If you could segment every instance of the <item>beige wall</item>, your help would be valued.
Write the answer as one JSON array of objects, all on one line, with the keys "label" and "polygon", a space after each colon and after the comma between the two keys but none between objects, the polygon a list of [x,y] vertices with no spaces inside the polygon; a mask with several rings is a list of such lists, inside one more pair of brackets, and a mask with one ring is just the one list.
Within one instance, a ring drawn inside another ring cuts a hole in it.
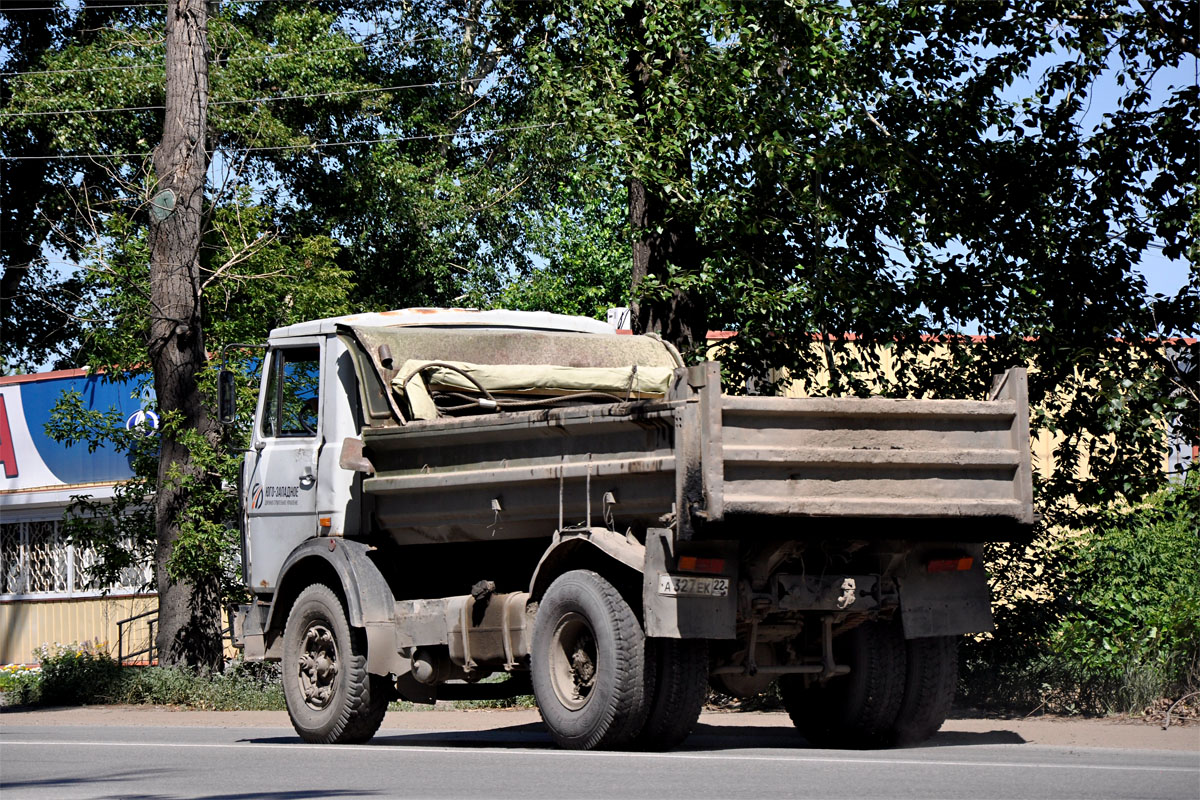
[{"label": "beige wall", "polygon": [[[1031,431],[1032,465],[1034,472],[1043,479],[1051,477],[1059,461],[1058,451],[1064,445],[1065,436],[1044,429]],[[850,374],[872,386],[878,387],[894,382],[896,378],[896,358],[892,349],[877,347],[875,353],[879,369],[852,370],[845,364],[840,365],[843,373]],[[916,363],[923,368],[932,370],[949,368],[954,356],[953,352],[946,346],[936,346],[918,356]],[[783,397],[808,397],[804,380],[790,380],[786,370],[776,374],[781,380]],[[838,361],[857,362],[860,345],[856,341],[840,342],[837,349]],[[1076,470],[1076,479],[1085,479],[1089,477],[1086,449],[1082,454]],[[828,369],[819,369],[808,378],[811,384],[821,386],[829,380]],[[813,342],[812,349],[818,363],[827,360],[828,353],[820,342]],[[1061,401],[1073,399],[1068,389],[1060,394]],[[719,360],[720,352],[714,348],[709,351],[710,357]],[[1168,457],[1164,451],[1163,470],[1169,471]],[[1032,362],[1027,367],[1032,374],[1039,368]],[[978,393],[981,398],[987,387],[980,385]],[[1084,385],[1095,386],[1093,381],[1084,381]],[[1036,403],[1037,398],[1030,398],[1031,404]],[[1164,425],[1163,432],[1164,440],[1167,432]],[[1101,438],[1112,439],[1111,434]],[[1084,443],[1089,437],[1085,434]]]},{"label": "beige wall", "polygon": [[[115,658],[117,654],[117,621],[157,608],[157,596],[124,596],[100,598],[39,600],[25,600],[0,603],[0,664],[19,663],[35,663],[34,650],[44,644],[85,642],[98,639]],[[140,649],[145,648],[148,632],[144,619],[127,626],[126,649]]]}]

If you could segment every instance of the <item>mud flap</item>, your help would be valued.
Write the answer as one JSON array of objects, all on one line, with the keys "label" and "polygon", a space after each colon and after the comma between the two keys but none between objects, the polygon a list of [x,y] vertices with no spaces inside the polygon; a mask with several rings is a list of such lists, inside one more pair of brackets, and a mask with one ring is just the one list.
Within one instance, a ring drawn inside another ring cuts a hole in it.
[{"label": "mud flap", "polygon": [[670,596],[659,593],[659,576],[674,573],[679,553],[672,552],[671,544],[674,533],[671,529],[652,528],[647,531],[645,565],[643,573],[643,603],[645,631],[647,636],[680,639],[732,639],[736,637],[737,587],[736,571],[737,557],[736,542],[705,541],[701,543],[686,543],[690,550],[696,550],[697,555],[724,558],[729,588],[725,597]]},{"label": "mud flap", "polygon": [[[941,544],[933,548],[920,548],[908,555],[903,573],[898,579],[902,623],[905,639],[987,632],[995,630],[991,615],[990,592],[982,560],[982,545],[973,543]],[[931,570],[931,562],[944,562],[970,558],[971,566],[966,569]]]}]

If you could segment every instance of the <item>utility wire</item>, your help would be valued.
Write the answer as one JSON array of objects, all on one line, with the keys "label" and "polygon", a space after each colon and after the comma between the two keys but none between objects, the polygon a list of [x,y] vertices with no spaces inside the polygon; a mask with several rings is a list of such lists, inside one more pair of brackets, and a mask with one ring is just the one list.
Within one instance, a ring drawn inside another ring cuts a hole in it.
[{"label": "utility wire", "polygon": [[79,114],[92,114],[112,112],[119,112],[153,110],[165,110],[165,105],[151,105],[147,106],[67,110],[57,110],[22,112],[17,112],[0,114],[0,119],[22,117],[49,116]]},{"label": "utility wire", "polygon": [[[435,88],[450,85],[458,85],[464,83],[478,83],[485,79],[479,79],[444,81],[386,87],[380,87],[330,92],[275,96],[268,96],[257,98],[239,99],[209,102],[209,106],[218,106],[244,104],[281,100],[308,99],[376,93],[413,89],[428,88]],[[497,80],[513,77],[511,73],[497,76]]]},{"label": "utility wire", "polygon": [[[113,9],[152,8],[166,8],[169,4],[165,2],[151,2],[147,3],[111,4],[98,5],[92,8],[82,3],[78,6],[73,8],[60,6],[56,4],[50,5],[5,8],[4,11],[27,11],[58,12],[63,11],[76,12],[88,10],[94,10],[101,11]],[[251,4],[265,2],[271,2],[271,0],[217,0],[222,4],[226,5],[243,4]]]},{"label": "utility wire", "polygon": [[[362,89],[290,95],[269,96],[218,101],[211,101],[208,106],[223,106],[287,100],[308,99],[368,94],[412,89],[431,88],[460,84],[464,82],[479,82],[484,79],[474,79],[465,81],[456,80],[384,87],[375,87]],[[0,113],[0,119],[19,117],[70,115],[82,115],[102,113],[153,110],[165,110],[165,105],[150,105],[146,106],[58,110]],[[512,73],[496,77],[500,79],[511,77]]]},{"label": "utility wire", "polygon": [[[0,72],[0,76],[9,77],[17,77],[33,75],[70,74],[91,73],[122,70],[164,68],[163,62],[156,63],[116,65],[102,67]],[[342,47],[308,50],[299,50],[272,52],[251,56],[233,57],[222,59],[217,63],[247,62],[262,59],[267,60],[298,55],[311,55],[346,51],[369,47],[374,43],[365,41]],[[395,44],[399,46],[435,40],[443,37],[428,36],[399,41]]]},{"label": "utility wire", "polygon": [[[228,149],[222,151],[231,154],[321,149],[366,144],[436,140],[538,129],[546,129],[560,127],[566,123],[557,122],[460,132],[399,137],[384,137],[367,139],[309,143],[309,144],[253,147]],[[110,154],[100,153],[40,156],[0,156],[0,161],[45,160],[108,159],[133,158],[146,158],[152,156],[154,152],[141,152],[139,153],[116,153]]]}]

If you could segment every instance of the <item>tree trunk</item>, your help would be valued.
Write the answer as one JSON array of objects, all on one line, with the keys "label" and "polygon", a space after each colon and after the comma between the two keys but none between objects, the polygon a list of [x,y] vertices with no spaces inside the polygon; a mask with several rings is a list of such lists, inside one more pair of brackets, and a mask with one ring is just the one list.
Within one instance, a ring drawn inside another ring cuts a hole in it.
[{"label": "tree trunk", "polygon": [[155,570],[159,601],[159,618],[156,642],[160,663],[215,667],[221,663],[219,587],[217,576],[193,580],[173,580],[166,568],[181,534],[181,518],[192,492],[190,483],[207,480],[182,438],[191,430],[213,440],[218,433],[199,392],[197,379],[206,362],[201,323],[199,288],[199,250],[207,158],[205,140],[208,82],[206,27],[207,9],[204,0],[169,0],[166,15],[166,96],[163,140],[153,155],[157,181],[152,201],[150,233],[151,252],[150,283],[152,313],[148,347],[163,426],[155,506],[157,540]]},{"label": "tree trunk", "polygon": [[[629,180],[629,218],[633,241],[631,323],[635,333],[655,332],[684,352],[694,352],[704,347],[707,333],[707,307],[697,292],[670,287],[670,271],[672,266],[682,275],[699,274],[701,257],[695,225],[682,207],[673,207],[661,188],[649,185],[634,173]],[[646,8],[644,2],[634,2],[626,10],[626,23],[633,36],[626,68],[630,78],[638,114],[644,121],[654,117],[646,98],[651,74],[644,57],[647,47],[644,42]],[[651,293],[642,297],[642,284],[650,276],[670,288],[664,295]],[[687,153],[675,165],[677,174],[690,176],[691,166]],[[682,58],[676,52],[666,61],[668,70],[679,67]]]},{"label": "tree trunk", "polygon": [[629,216],[633,239],[631,322],[635,333],[656,332],[684,353],[704,347],[707,331],[707,310],[702,300],[695,293],[672,287],[665,296],[652,295],[640,296],[642,281],[652,276],[662,283],[669,285],[670,267],[675,266],[684,274],[699,272],[699,250],[694,223],[672,216],[670,204],[638,178],[634,177],[629,180]]}]

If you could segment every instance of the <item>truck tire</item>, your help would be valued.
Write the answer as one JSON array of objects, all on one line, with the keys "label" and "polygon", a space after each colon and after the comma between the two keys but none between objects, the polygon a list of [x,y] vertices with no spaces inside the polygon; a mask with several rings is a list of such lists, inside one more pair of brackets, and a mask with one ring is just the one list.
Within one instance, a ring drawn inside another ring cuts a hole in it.
[{"label": "truck tire", "polygon": [[794,723],[810,744],[816,747],[863,749],[891,746],[905,688],[905,643],[898,625],[891,622],[867,622],[834,639],[835,662],[850,665],[850,674],[831,678],[825,686],[814,684],[805,689],[801,675],[791,675],[781,678],[779,684],[784,705]]},{"label": "truck tire", "polygon": [[644,727],[635,740],[635,746],[648,750],[665,750],[678,746],[688,737],[697,721],[708,692],[708,656],[707,641],[656,638],[647,640],[646,658],[653,661],[652,692],[648,715]]},{"label": "truck tire", "polygon": [[957,686],[958,664],[957,658],[958,638],[950,636],[909,639],[906,644],[907,663],[905,688],[894,730],[894,744],[906,746],[920,743],[932,736],[941,726],[949,713]]},{"label": "truck tire", "polygon": [[369,674],[366,668],[366,642],[364,632],[349,625],[342,603],[333,590],[321,583],[304,588],[296,600],[285,623],[282,665],[282,679],[288,713],[295,729],[302,739],[309,743],[338,744],[366,742],[375,734],[385,714],[390,694],[386,678]]},{"label": "truck tire", "polygon": [[611,749],[628,745],[642,728],[647,714],[646,637],[632,609],[612,584],[595,572],[577,569],[563,574],[549,586],[539,605],[535,622],[531,666],[533,690],[543,720],[558,746],[571,749]]}]

